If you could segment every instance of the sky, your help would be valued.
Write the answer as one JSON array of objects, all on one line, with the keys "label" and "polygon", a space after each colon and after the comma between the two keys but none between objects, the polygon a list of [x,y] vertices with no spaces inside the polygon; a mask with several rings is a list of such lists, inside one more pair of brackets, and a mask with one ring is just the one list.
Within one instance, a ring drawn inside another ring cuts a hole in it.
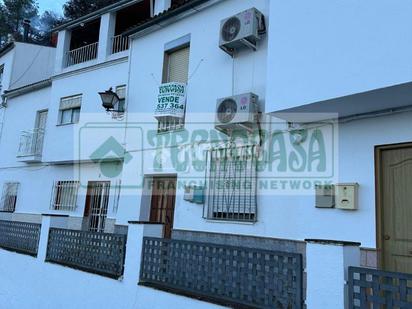
[{"label": "sky", "polygon": [[60,14],[62,14],[62,5],[67,1],[65,0],[38,0],[38,1],[40,12],[42,12],[46,10],[50,10]]}]

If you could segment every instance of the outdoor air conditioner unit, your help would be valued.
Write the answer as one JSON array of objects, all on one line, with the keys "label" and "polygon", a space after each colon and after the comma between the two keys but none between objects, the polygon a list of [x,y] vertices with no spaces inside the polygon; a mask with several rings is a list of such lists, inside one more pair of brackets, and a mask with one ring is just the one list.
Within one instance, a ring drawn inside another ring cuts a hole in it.
[{"label": "outdoor air conditioner unit", "polygon": [[236,50],[245,46],[257,50],[257,44],[261,37],[265,33],[266,29],[264,18],[264,15],[255,8],[250,9],[229,18],[222,20],[220,30],[220,48],[232,56]]},{"label": "outdoor air conditioner unit", "polygon": [[259,107],[258,106],[258,95],[251,93],[242,94],[217,100],[215,123],[215,128],[227,134],[231,133],[232,131],[243,130],[253,131],[257,127]]}]

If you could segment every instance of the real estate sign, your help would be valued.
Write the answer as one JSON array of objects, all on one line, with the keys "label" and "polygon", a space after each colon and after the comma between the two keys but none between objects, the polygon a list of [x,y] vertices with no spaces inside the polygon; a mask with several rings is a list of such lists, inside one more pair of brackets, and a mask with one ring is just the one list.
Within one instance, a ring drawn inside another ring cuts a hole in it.
[{"label": "real estate sign", "polygon": [[171,82],[173,83],[166,83],[159,86],[159,90],[158,99],[155,111],[155,118],[168,117],[173,117],[182,118],[184,117],[186,101],[186,89],[187,85],[183,83]]}]

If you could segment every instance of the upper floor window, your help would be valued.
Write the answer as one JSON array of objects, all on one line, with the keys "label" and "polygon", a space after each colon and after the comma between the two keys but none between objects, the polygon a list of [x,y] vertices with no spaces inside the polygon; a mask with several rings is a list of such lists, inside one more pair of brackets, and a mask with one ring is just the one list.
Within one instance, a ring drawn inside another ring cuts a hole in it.
[{"label": "upper floor window", "polygon": [[19,182],[6,182],[3,187],[2,199],[1,200],[0,209],[3,211],[10,212],[14,212],[15,210],[17,199],[17,195],[19,186]]},{"label": "upper floor window", "polygon": [[81,95],[75,95],[77,96],[66,97],[61,99],[60,103],[59,114],[59,125],[79,123],[77,122],[79,122],[82,97]]},{"label": "upper floor window", "polygon": [[[187,44],[184,45],[165,52],[165,58],[163,72],[163,82],[166,83],[174,82],[187,83],[188,81],[189,58],[190,52],[190,46]],[[158,123],[158,132],[160,133],[172,131],[184,128],[185,118],[165,117],[160,119]]]},{"label": "upper floor window", "polygon": [[126,85],[116,86],[116,93],[119,98],[119,110],[124,110],[125,105],[126,93]]},{"label": "upper floor window", "polygon": [[51,208],[55,210],[75,210],[77,206],[77,198],[79,186],[80,185],[79,181],[55,181],[53,188],[52,199],[52,203]]}]

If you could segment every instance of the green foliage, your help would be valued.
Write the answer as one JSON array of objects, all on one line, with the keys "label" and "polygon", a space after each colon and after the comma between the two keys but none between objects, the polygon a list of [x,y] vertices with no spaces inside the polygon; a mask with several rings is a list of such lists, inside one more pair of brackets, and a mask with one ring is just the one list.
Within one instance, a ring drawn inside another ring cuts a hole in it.
[{"label": "green foliage", "polygon": [[65,18],[70,19],[75,19],[93,12],[99,9],[119,1],[120,0],[68,0],[64,6],[64,14]]}]

